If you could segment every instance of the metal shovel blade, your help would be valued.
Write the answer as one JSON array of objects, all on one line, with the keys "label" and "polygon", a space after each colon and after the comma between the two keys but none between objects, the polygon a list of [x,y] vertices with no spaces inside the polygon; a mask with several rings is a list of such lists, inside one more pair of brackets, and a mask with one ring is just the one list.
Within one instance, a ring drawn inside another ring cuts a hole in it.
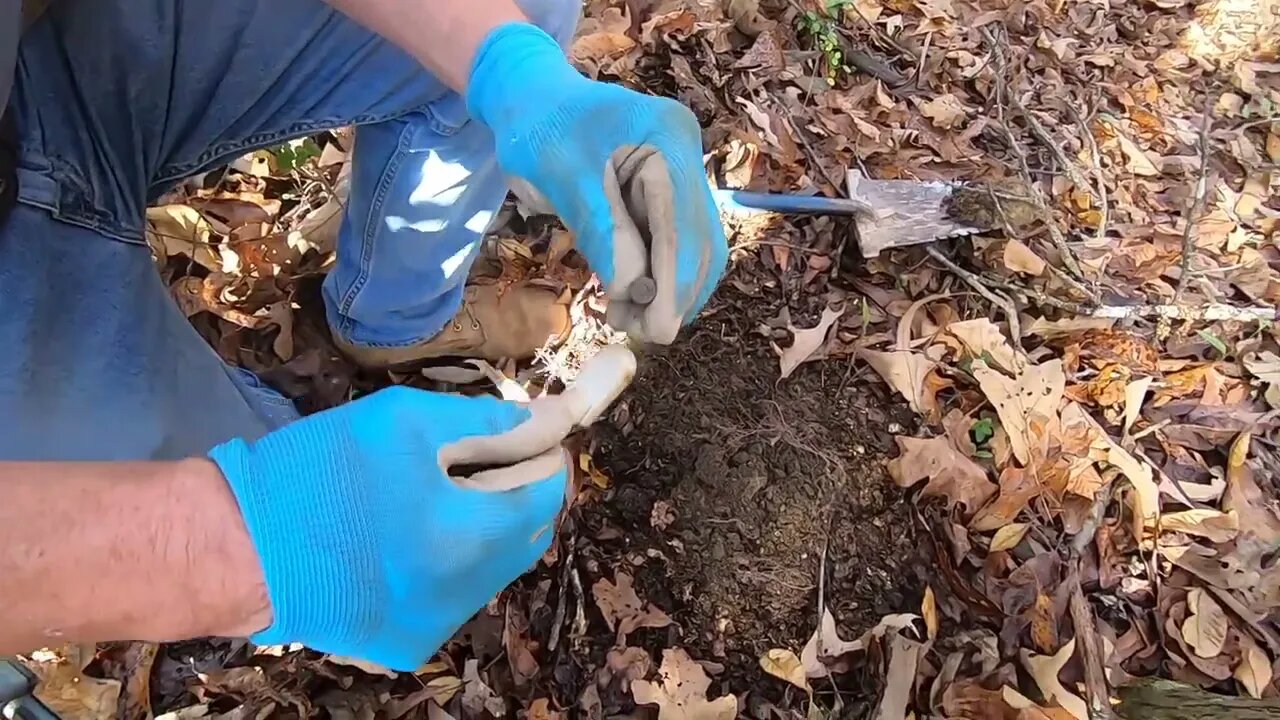
[{"label": "metal shovel blade", "polygon": [[980,227],[948,217],[947,201],[961,185],[942,181],[876,180],[867,178],[855,170],[848,170],[846,177],[849,198],[860,205],[871,208],[871,212],[857,215],[855,222],[857,230],[859,247],[864,258],[876,257],[884,249],[927,243],[940,239],[965,236],[992,228]]}]

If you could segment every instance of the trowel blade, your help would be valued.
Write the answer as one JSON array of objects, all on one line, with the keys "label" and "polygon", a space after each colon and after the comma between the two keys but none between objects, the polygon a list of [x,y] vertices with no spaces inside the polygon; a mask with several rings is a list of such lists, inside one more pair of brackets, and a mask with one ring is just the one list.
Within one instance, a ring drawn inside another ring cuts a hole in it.
[{"label": "trowel blade", "polygon": [[964,236],[992,229],[958,221],[948,217],[946,202],[959,185],[942,181],[876,180],[864,177],[861,173],[851,170],[847,175],[848,198],[875,209],[873,213],[856,216],[856,224],[860,249],[864,258],[875,257],[885,249],[926,243],[940,239]]}]

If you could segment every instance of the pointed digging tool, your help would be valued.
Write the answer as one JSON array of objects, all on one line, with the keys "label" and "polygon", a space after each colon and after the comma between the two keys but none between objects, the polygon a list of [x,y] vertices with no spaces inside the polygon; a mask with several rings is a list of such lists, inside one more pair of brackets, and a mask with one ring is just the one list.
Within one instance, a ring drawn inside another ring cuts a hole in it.
[{"label": "pointed digging tool", "polygon": [[846,176],[849,198],[840,198],[774,193],[763,193],[712,188],[715,200],[723,214],[740,217],[771,213],[788,214],[849,216],[854,218],[859,248],[864,258],[874,257],[886,249],[926,243],[942,239],[965,236],[993,229],[993,223],[954,217],[950,210],[952,196],[972,186],[944,181],[876,180],[867,178],[855,170],[849,170]]}]

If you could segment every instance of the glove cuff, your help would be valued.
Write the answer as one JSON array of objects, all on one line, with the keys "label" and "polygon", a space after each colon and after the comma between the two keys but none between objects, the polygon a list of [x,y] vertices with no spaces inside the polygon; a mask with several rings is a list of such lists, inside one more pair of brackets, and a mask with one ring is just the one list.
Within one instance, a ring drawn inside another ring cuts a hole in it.
[{"label": "glove cuff", "polygon": [[218,465],[233,492],[261,563],[273,614],[272,625],[250,637],[255,644],[272,645],[298,642],[323,652],[349,654],[366,643],[376,631],[386,586],[377,558],[377,538],[370,521],[372,503],[366,492],[368,486],[333,447],[336,434],[318,417],[274,432],[251,444],[236,438],[210,450],[209,457]]},{"label": "glove cuff", "polygon": [[507,23],[492,30],[479,47],[472,64],[466,95],[466,104],[470,114],[492,129],[505,125],[506,119],[515,113],[528,110],[526,98],[536,103],[553,103],[557,94],[554,87],[583,78],[569,62],[564,50],[554,38],[540,28],[530,23]]}]

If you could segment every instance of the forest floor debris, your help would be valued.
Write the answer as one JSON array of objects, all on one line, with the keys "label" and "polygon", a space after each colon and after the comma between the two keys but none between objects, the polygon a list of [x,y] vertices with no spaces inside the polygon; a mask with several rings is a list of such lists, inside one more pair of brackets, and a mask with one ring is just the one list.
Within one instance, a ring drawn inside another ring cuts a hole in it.
[{"label": "forest floor debris", "polygon": [[[729,223],[734,267],[705,313],[674,346],[645,355],[634,388],[589,435],[576,437],[578,495],[552,551],[540,566],[483,610],[418,673],[394,673],[293,648],[252,648],[242,641],[112,646],[32,656],[53,693],[84,718],[204,717],[467,718],[974,718],[1078,720],[1167,706],[1169,697],[1210,712],[1276,702],[1280,672],[1280,369],[1277,165],[1280,161],[1280,16],[1269,0],[1117,0],[1070,3],[1043,0],[590,0],[571,57],[586,74],[681,99],[698,113],[718,187],[842,196],[846,167],[872,178],[981,181],[997,190],[957,201],[999,230],[861,259],[847,219],[776,217]],[[443,362],[418,374],[360,373],[334,350],[325,331],[317,287],[332,258],[351,137],[338,132],[259,152],[176,190],[147,213],[160,270],[192,322],[228,361],[250,368],[313,412],[392,383],[483,391],[496,379],[527,390],[566,379],[595,342],[608,341],[597,284],[556,222],[506,209],[495,225],[478,282],[542,282],[574,295],[574,337],[528,366]]]}]

